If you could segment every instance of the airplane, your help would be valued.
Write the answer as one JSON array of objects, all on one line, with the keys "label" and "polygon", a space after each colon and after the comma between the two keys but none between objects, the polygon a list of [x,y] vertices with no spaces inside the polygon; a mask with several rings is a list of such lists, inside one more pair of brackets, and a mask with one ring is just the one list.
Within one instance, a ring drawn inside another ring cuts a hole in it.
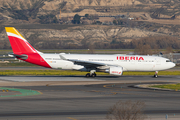
[{"label": "airplane", "polygon": [[34,64],[45,67],[53,69],[71,70],[86,71],[87,71],[86,77],[96,77],[96,72],[104,72],[113,75],[122,76],[124,71],[155,71],[154,77],[158,78],[158,71],[160,71],[172,68],[176,65],[168,59],[159,56],[139,55],[131,55],[115,54],[111,55],[103,54],[67,54],[63,53],[55,54],[51,54],[43,53],[39,51],[32,47],[28,41],[13,27],[5,27],[13,52],[14,53],[12,55],[18,59]]}]

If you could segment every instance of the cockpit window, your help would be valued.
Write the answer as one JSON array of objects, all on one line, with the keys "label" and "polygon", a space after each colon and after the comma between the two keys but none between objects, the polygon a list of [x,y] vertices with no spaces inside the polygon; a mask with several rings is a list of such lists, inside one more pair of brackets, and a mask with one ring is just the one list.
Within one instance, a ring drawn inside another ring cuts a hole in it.
[{"label": "cockpit window", "polygon": [[172,62],[170,60],[166,60],[166,62]]}]

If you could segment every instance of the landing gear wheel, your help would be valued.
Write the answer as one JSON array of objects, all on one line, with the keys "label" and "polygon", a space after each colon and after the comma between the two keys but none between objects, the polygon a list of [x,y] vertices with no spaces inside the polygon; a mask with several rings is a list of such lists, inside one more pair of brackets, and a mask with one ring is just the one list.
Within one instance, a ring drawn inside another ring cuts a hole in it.
[{"label": "landing gear wheel", "polygon": [[90,73],[88,73],[87,72],[86,77],[90,77]]},{"label": "landing gear wheel", "polygon": [[154,78],[157,78],[158,76],[158,71],[155,71]]},{"label": "landing gear wheel", "polygon": [[156,74],[153,76],[156,78],[159,76]]},{"label": "landing gear wheel", "polygon": [[93,78],[97,76],[96,75],[95,73],[91,75]]}]

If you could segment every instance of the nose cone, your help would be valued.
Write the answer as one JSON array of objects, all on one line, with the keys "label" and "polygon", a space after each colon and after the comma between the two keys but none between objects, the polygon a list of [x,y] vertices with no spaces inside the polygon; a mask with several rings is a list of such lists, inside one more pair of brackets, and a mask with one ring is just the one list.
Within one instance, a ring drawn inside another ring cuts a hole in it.
[{"label": "nose cone", "polygon": [[176,66],[176,64],[172,62],[172,68]]},{"label": "nose cone", "polygon": [[169,62],[169,66],[168,64],[169,68],[169,69],[175,67],[176,64],[172,62]]},{"label": "nose cone", "polygon": [[169,62],[166,67],[166,69],[170,69],[174,67],[175,67],[176,64],[172,62]]}]

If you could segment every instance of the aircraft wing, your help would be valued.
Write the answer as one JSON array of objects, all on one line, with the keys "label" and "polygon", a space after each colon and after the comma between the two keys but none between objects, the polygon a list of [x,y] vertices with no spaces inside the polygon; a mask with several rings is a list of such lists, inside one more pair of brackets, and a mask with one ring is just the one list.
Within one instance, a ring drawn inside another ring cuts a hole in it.
[{"label": "aircraft wing", "polygon": [[106,64],[102,63],[95,62],[87,61],[78,60],[72,59],[67,59],[70,61],[74,62],[74,64],[81,65],[87,68],[94,68],[102,66],[106,66]]},{"label": "aircraft wing", "polygon": [[104,63],[94,62],[90,61],[86,61],[74,59],[67,59],[61,55],[60,56],[61,59],[71,61],[75,63],[73,64],[81,65],[85,67],[86,68],[96,68],[102,66],[111,66],[109,65]]}]

